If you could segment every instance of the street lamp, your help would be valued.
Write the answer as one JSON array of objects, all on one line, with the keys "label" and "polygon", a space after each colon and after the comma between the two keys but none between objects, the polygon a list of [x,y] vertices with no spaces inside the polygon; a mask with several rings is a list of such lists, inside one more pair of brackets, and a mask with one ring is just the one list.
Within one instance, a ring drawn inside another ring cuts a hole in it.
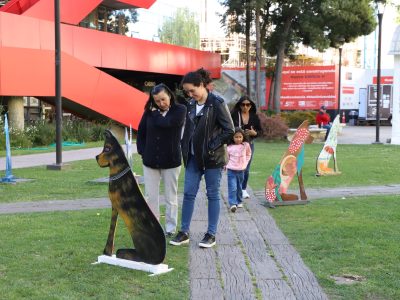
[{"label": "street lamp", "polygon": [[338,102],[337,115],[340,115],[340,111],[341,95],[341,79],[342,57],[342,45],[338,48],[339,52],[339,69],[338,86]]},{"label": "street lamp", "polygon": [[60,33],[60,0],[54,0],[54,18],[55,40],[55,97],[56,119],[56,164],[46,166],[48,170],[62,170],[62,106],[61,83],[61,56]]},{"label": "street lamp", "polygon": [[379,135],[380,131],[380,111],[381,89],[381,47],[382,27],[382,23],[383,13],[385,6],[385,2],[377,1],[376,4],[377,8],[378,24],[378,41],[377,74],[377,87],[376,110],[376,139],[375,144],[380,144],[380,139]]}]

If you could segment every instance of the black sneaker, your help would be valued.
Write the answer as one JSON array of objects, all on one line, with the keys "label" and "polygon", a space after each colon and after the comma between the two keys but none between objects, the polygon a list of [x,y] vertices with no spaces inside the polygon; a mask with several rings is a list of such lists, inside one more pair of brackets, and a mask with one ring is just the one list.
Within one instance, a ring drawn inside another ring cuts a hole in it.
[{"label": "black sneaker", "polygon": [[171,245],[180,246],[180,245],[189,243],[189,234],[181,231],[179,231],[175,237],[169,242]]},{"label": "black sneaker", "polygon": [[172,238],[173,237],[175,233],[173,232],[166,232],[165,235],[167,238]]},{"label": "black sneaker", "polygon": [[203,238],[201,242],[199,244],[200,247],[207,248],[213,247],[216,243],[215,236],[211,234],[207,233],[206,233]]},{"label": "black sneaker", "polygon": [[230,210],[232,213],[236,212],[237,208],[237,206],[236,205],[232,205],[230,208]]}]

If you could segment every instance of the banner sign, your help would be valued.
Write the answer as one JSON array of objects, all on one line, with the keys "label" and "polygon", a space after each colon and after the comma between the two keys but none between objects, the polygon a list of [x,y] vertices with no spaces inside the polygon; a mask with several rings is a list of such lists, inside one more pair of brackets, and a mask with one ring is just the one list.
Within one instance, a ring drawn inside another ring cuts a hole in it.
[{"label": "banner sign", "polygon": [[329,109],[337,109],[337,104],[338,84],[336,79],[338,74],[334,65],[329,66],[292,66],[284,67],[282,72],[281,95],[281,110],[304,110],[308,109],[313,110],[318,110],[323,104]]},{"label": "banner sign", "polygon": [[[393,76],[381,76],[381,80],[380,83],[383,84],[393,84]],[[374,76],[373,79],[373,84],[377,84],[377,76]]]}]

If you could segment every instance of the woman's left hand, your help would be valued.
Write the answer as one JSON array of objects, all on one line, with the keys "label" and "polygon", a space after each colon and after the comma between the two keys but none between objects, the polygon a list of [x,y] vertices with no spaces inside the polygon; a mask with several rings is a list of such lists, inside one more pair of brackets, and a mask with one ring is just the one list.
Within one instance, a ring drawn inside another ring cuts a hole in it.
[{"label": "woman's left hand", "polygon": [[249,129],[245,130],[245,134],[246,134],[253,137],[257,135],[257,133],[254,129],[252,125],[251,128],[252,129]]}]

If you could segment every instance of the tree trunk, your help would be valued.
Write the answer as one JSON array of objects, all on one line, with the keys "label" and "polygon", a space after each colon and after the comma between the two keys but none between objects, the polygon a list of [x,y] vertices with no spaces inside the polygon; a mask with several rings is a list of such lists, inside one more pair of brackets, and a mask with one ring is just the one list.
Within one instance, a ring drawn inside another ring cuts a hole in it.
[{"label": "tree trunk", "polygon": [[268,97],[268,110],[270,111],[274,111],[274,90],[275,80],[275,76],[274,74],[271,78],[271,82],[270,89]]},{"label": "tree trunk", "polygon": [[291,24],[291,19],[289,16],[285,21],[283,29],[281,41],[278,46],[278,47],[275,70],[274,96],[273,98],[274,102],[275,113],[279,114],[281,110],[280,107],[281,86],[282,74],[283,64],[285,56],[285,50],[287,42],[287,39]]},{"label": "tree trunk", "polygon": [[251,81],[250,72],[251,63],[250,42],[250,37],[251,17],[251,7],[250,0],[246,0],[246,23],[245,27],[246,47],[246,84],[247,94],[250,98],[251,96]]},{"label": "tree trunk", "polygon": [[260,77],[261,59],[261,55],[260,34],[260,8],[258,3],[257,1],[256,8],[255,19],[256,39],[256,70],[255,74],[256,84],[255,90],[256,88],[255,96],[256,94],[256,105],[258,109],[261,105],[261,94]]}]

